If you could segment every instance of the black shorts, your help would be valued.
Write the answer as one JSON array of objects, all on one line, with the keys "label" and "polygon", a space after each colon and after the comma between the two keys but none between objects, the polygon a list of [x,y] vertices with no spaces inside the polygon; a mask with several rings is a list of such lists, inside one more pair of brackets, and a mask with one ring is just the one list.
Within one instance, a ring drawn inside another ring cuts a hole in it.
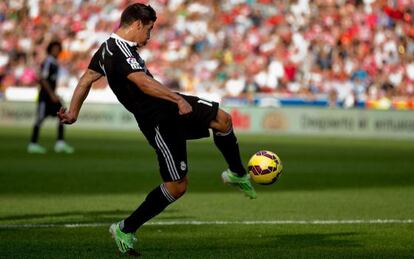
[{"label": "black shorts", "polygon": [[210,136],[209,129],[210,122],[216,118],[219,106],[218,103],[204,100],[197,97],[182,95],[192,107],[193,111],[189,114],[180,116],[182,115],[177,114],[165,120],[155,123],[138,121],[141,130],[150,144],[155,150],[157,155],[161,177],[166,182],[179,180],[185,177],[188,171],[187,158],[186,141],[190,139],[198,139]]},{"label": "black shorts", "polygon": [[62,106],[62,105],[60,102],[56,103],[50,101],[44,100],[39,100],[37,108],[37,115],[38,119],[43,119],[47,117],[48,116],[57,116],[57,113]]}]

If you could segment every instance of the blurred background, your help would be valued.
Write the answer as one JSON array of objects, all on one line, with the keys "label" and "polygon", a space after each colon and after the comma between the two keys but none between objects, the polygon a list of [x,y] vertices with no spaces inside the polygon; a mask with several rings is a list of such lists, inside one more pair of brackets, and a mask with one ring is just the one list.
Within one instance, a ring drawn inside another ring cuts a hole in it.
[{"label": "blurred background", "polygon": [[[233,105],[263,105],[267,106],[304,105],[351,108],[355,107],[379,109],[414,109],[414,1],[410,0],[316,0],[277,1],[267,0],[228,0],[220,1],[198,0],[156,0],[137,2],[149,3],[156,9],[158,18],[149,44],[139,52],[157,79],[173,89]],[[86,69],[95,50],[117,28],[120,15],[125,6],[136,1],[116,0],[4,0],[0,4],[0,99],[5,100],[35,100],[37,84],[39,66],[45,57],[46,45],[53,39],[62,40],[64,48],[59,60],[62,67],[59,79],[60,94],[65,98],[67,92],[71,94],[82,72]],[[111,93],[101,95],[97,102],[116,102]],[[94,89],[103,92],[108,88],[106,81],[94,84]]]}]

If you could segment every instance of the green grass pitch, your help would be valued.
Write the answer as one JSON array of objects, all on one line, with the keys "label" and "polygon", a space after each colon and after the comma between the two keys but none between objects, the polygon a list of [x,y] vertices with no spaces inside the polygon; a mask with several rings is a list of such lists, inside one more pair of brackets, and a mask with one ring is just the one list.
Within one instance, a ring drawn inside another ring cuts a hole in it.
[{"label": "green grass pitch", "polygon": [[[189,142],[189,187],[186,195],[138,231],[138,249],[145,258],[414,258],[414,141],[367,139],[348,139],[311,137],[239,135],[239,141],[244,162],[256,151],[266,149],[276,152],[284,162],[284,172],[277,184],[270,186],[257,186],[258,200],[249,200],[237,191],[221,183],[220,174],[226,165],[211,139]],[[80,130],[75,127],[67,129],[67,141],[77,149],[74,155],[54,154],[52,150],[55,134],[55,130],[43,129],[40,142],[50,149],[48,155],[28,155],[25,150],[31,129],[0,128],[0,258],[118,258],[117,248],[108,232],[109,224],[125,217],[144,199],[146,193],[160,183],[155,154],[139,132],[120,132]],[[389,223],[375,220],[396,220]],[[188,222],[201,223],[194,226]]]}]

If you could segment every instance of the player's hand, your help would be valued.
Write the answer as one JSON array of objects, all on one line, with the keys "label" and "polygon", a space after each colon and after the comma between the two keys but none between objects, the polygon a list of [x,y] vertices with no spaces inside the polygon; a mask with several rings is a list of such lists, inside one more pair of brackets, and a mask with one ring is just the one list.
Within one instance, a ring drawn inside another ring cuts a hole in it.
[{"label": "player's hand", "polygon": [[61,122],[65,124],[73,124],[77,119],[75,115],[71,112],[66,111],[66,108],[63,107],[62,106],[57,114]]},{"label": "player's hand", "polygon": [[184,115],[192,112],[192,108],[190,104],[183,98],[181,98],[177,103],[179,111],[180,116],[181,115]]}]

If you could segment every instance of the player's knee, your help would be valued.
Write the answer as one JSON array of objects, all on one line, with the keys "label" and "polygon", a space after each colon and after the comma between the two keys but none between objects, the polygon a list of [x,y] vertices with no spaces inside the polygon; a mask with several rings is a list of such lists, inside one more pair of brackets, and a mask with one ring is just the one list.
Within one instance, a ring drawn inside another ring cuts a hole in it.
[{"label": "player's knee", "polygon": [[224,116],[222,124],[222,130],[221,132],[225,133],[231,130],[232,126],[232,119],[231,115],[225,112],[224,111]]},{"label": "player's knee", "polygon": [[187,187],[187,181],[183,182],[182,182],[175,184],[175,186],[174,190],[172,194],[175,199],[177,199],[184,195],[186,191]]},{"label": "player's knee", "polygon": [[166,186],[171,195],[176,199],[181,198],[179,197],[183,196],[186,191],[188,183],[188,181],[187,177],[184,178],[178,181],[166,183]]},{"label": "player's knee", "polygon": [[231,115],[224,111],[220,109],[218,113],[217,120],[217,126],[214,128],[218,131],[224,133],[226,133],[232,129],[232,119]]}]

